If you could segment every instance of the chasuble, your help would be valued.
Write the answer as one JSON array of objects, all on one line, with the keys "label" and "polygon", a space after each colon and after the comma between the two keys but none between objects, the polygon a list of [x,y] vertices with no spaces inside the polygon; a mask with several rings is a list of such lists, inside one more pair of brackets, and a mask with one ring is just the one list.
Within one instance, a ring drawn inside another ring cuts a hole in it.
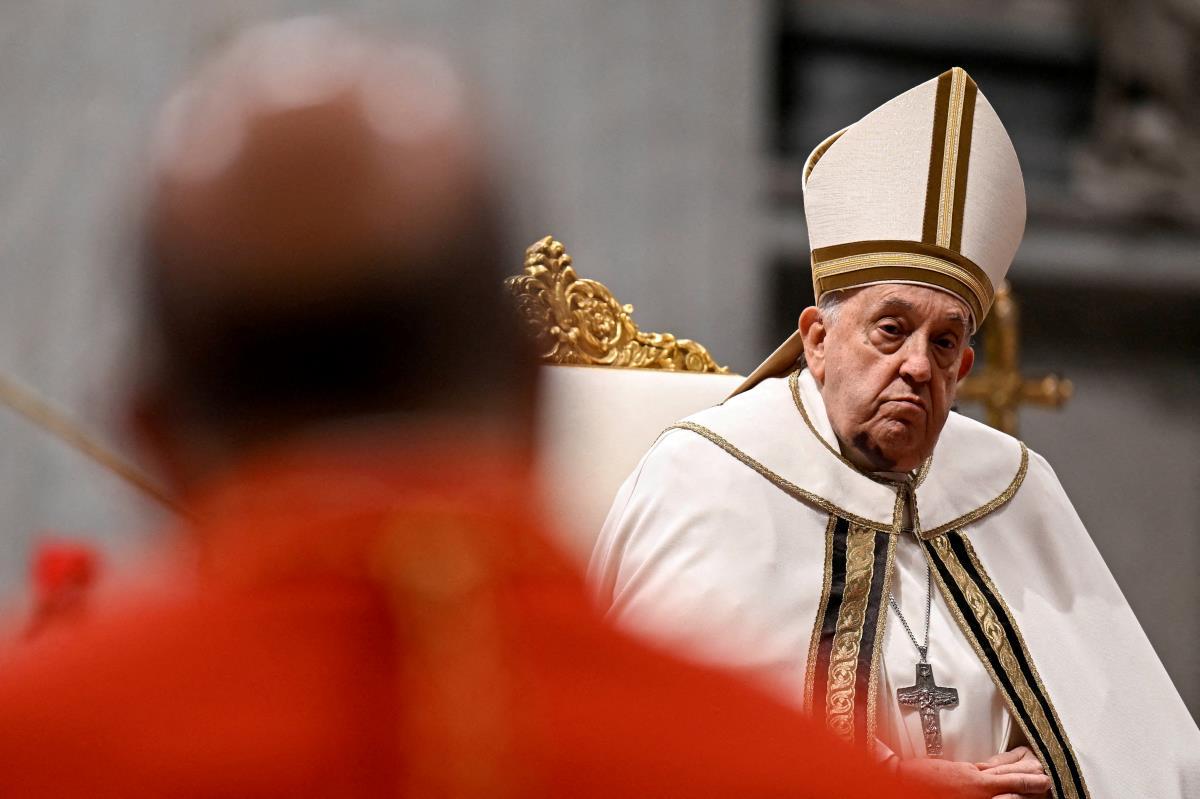
[{"label": "chasuble", "polygon": [[918,652],[887,601],[891,593],[919,641],[925,623],[927,568],[932,568],[928,660],[938,685],[958,689],[958,704],[938,710],[946,759],[978,762],[1021,742],[1037,753],[1059,797],[1179,797],[1200,795],[1200,733],[1047,462],[1017,440],[952,412],[932,456],[916,474],[899,481],[862,473],[840,455],[814,378],[805,371],[764,380],[752,389],[678,423],[661,436],[620,490],[598,542],[589,572],[599,600],[616,622],[700,660],[749,672],[822,720],[839,735],[884,757],[925,756],[920,711],[897,700],[897,690],[913,686]]}]

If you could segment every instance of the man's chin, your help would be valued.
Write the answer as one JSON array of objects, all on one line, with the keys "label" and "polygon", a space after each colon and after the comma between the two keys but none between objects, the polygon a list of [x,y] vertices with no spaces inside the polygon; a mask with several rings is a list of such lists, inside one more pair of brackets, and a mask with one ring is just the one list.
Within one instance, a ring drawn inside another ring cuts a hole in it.
[{"label": "man's chin", "polygon": [[927,455],[923,450],[923,441],[919,440],[915,430],[905,424],[902,430],[884,430],[876,439],[875,453],[878,460],[891,464],[887,471],[907,472],[917,468],[925,459]]}]

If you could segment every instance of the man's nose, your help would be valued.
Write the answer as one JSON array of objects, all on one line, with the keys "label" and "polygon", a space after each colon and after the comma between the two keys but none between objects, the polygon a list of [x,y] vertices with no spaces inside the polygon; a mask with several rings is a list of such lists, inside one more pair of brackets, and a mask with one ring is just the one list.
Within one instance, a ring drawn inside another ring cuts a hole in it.
[{"label": "man's nose", "polygon": [[912,384],[921,384],[929,382],[932,377],[932,366],[928,344],[921,341],[914,335],[908,339],[901,351],[902,359],[900,367],[900,375]]}]

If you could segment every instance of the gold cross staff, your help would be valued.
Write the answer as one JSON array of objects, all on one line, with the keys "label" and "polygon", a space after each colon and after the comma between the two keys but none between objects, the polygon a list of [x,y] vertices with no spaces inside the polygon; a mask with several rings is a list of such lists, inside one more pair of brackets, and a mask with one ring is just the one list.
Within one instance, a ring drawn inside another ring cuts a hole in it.
[{"label": "gold cross staff", "polygon": [[966,379],[958,388],[957,397],[960,401],[982,403],[986,410],[987,424],[1013,436],[1018,434],[1018,411],[1022,403],[1055,408],[1061,407],[1072,397],[1073,387],[1071,381],[1052,374],[1037,378],[1025,378],[1020,371],[1019,348],[1019,309],[1006,281],[997,292],[988,322],[983,329],[984,367]]}]

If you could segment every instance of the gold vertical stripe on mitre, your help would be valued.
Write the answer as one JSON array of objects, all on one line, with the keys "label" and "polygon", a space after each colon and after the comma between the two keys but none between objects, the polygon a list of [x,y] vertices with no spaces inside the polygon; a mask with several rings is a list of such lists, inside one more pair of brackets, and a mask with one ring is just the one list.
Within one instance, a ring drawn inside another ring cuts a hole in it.
[{"label": "gold vertical stripe on mitre", "polygon": [[961,252],[965,202],[968,182],[973,125],[977,93],[976,83],[964,74],[965,83],[961,114],[957,164],[951,203],[951,217],[949,242],[947,246],[953,250]]},{"label": "gold vertical stripe on mitre", "polygon": [[932,245],[937,244],[941,192],[943,181],[944,155],[946,142],[947,118],[952,83],[950,71],[938,77],[935,97],[933,127],[931,137],[929,167],[927,181],[921,242]]},{"label": "gold vertical stripe on mitre", "polygon": [[961,249],[962,222],[977,88],[973,80],[960,68],[956,67],[939,77],[935,94],[934,115],[922,234],[922,242],[956,250]]}]

